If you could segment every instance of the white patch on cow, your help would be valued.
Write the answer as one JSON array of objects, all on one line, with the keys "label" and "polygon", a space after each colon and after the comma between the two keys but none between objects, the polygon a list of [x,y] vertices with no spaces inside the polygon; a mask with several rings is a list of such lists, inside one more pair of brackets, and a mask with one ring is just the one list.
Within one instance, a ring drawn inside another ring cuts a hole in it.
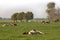
[{"label": "white patch on cow", "polygon": [[27,21],[30,22],[31,22],[31,20]]},{"label": "white patch on cow", "polygon": [[3,24],[2,27],[5,27],[6,25],[7,24]]},{"label": "white patch on cow", "polygon": [[32,30],[27,33],[29,34],[45,34],[42,32],[37,30],[33,31],[35,30]]}]

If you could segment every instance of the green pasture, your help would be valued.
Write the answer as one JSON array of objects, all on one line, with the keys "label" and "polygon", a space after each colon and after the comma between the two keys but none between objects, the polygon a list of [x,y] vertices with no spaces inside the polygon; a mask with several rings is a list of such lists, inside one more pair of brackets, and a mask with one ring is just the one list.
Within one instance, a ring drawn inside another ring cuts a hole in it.
[{"label": "green pasture", "polygon": [[[37,22],[22,22],[18,23],[17,22],[18,26],[8,26],[2,27],[2,24],[0,24],[0,40],[60,40],[60,22],[52,22],[49,24],[41,24],[40,21],[35,21]],[[23,32],[33,30],[31,29],[36,29],[46,34],[42,35],[38,35],[40,34],[34,35],[24,35],[22,34]],[[0,22],[11,22],[7,20],[3,21],[5,20],[1,21],[0,19]]]}]

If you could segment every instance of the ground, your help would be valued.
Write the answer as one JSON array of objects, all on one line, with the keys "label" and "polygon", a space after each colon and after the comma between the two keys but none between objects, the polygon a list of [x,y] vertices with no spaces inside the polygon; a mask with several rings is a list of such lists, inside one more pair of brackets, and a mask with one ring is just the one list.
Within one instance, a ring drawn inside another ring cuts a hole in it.
[{"label": "ground", "polygon": [[[36,22],[26,22],[18,23],[18,26],[10,26],[2,27],[1,23],[0,26],[0,40],[60,40],[60,22],[55,22],[57,23],[53,22],[49,23],[51,24],[42,24],[38,21]],[[42,35],[37,34],[39,35],[24,35],[22,34],[23,32],[33,30],[31,29],[36,29],[46,34]],[[0,21],[0,22],[4,22],[2,21]]]}]

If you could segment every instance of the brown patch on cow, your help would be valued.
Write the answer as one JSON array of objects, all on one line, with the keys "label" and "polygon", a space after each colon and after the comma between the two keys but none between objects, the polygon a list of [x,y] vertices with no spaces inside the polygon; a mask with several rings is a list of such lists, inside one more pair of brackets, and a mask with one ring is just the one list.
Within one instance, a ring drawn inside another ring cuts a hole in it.
[{"label": "brown patch on cow", "polygon": [[45,21],[40,22],[43,24],[45,24]]},{"label": "brown patch on cow", "polygon": [[28,34],[28,32],[23,32],[23,34]]},{"label": "brown patch on cow", "polygon": [[45,22],[48,24],[51,22],[49,21]]}]

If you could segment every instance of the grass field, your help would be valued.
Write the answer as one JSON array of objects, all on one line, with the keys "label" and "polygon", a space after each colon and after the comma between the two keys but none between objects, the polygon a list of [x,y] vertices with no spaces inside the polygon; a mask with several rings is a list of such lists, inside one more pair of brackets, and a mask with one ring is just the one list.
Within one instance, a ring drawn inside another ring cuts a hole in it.
[{"label": "grass field", "polygon": [[[21,22],[23,23],[19,23],[18,26],[10,26],[2,27],[1,23],[0,26],[0,40],[60,40],[60,23],[59,22],[55,23],[54,22],[49,24],[42,24],[39,22],[31,22],[29,23],[25,22]],[[42,35],[38,35],[40,34],[36,35],[24,35],[22,34],[23,32],[33,30],[31,29],[36,29],[45,33],[47,34]]]}]

